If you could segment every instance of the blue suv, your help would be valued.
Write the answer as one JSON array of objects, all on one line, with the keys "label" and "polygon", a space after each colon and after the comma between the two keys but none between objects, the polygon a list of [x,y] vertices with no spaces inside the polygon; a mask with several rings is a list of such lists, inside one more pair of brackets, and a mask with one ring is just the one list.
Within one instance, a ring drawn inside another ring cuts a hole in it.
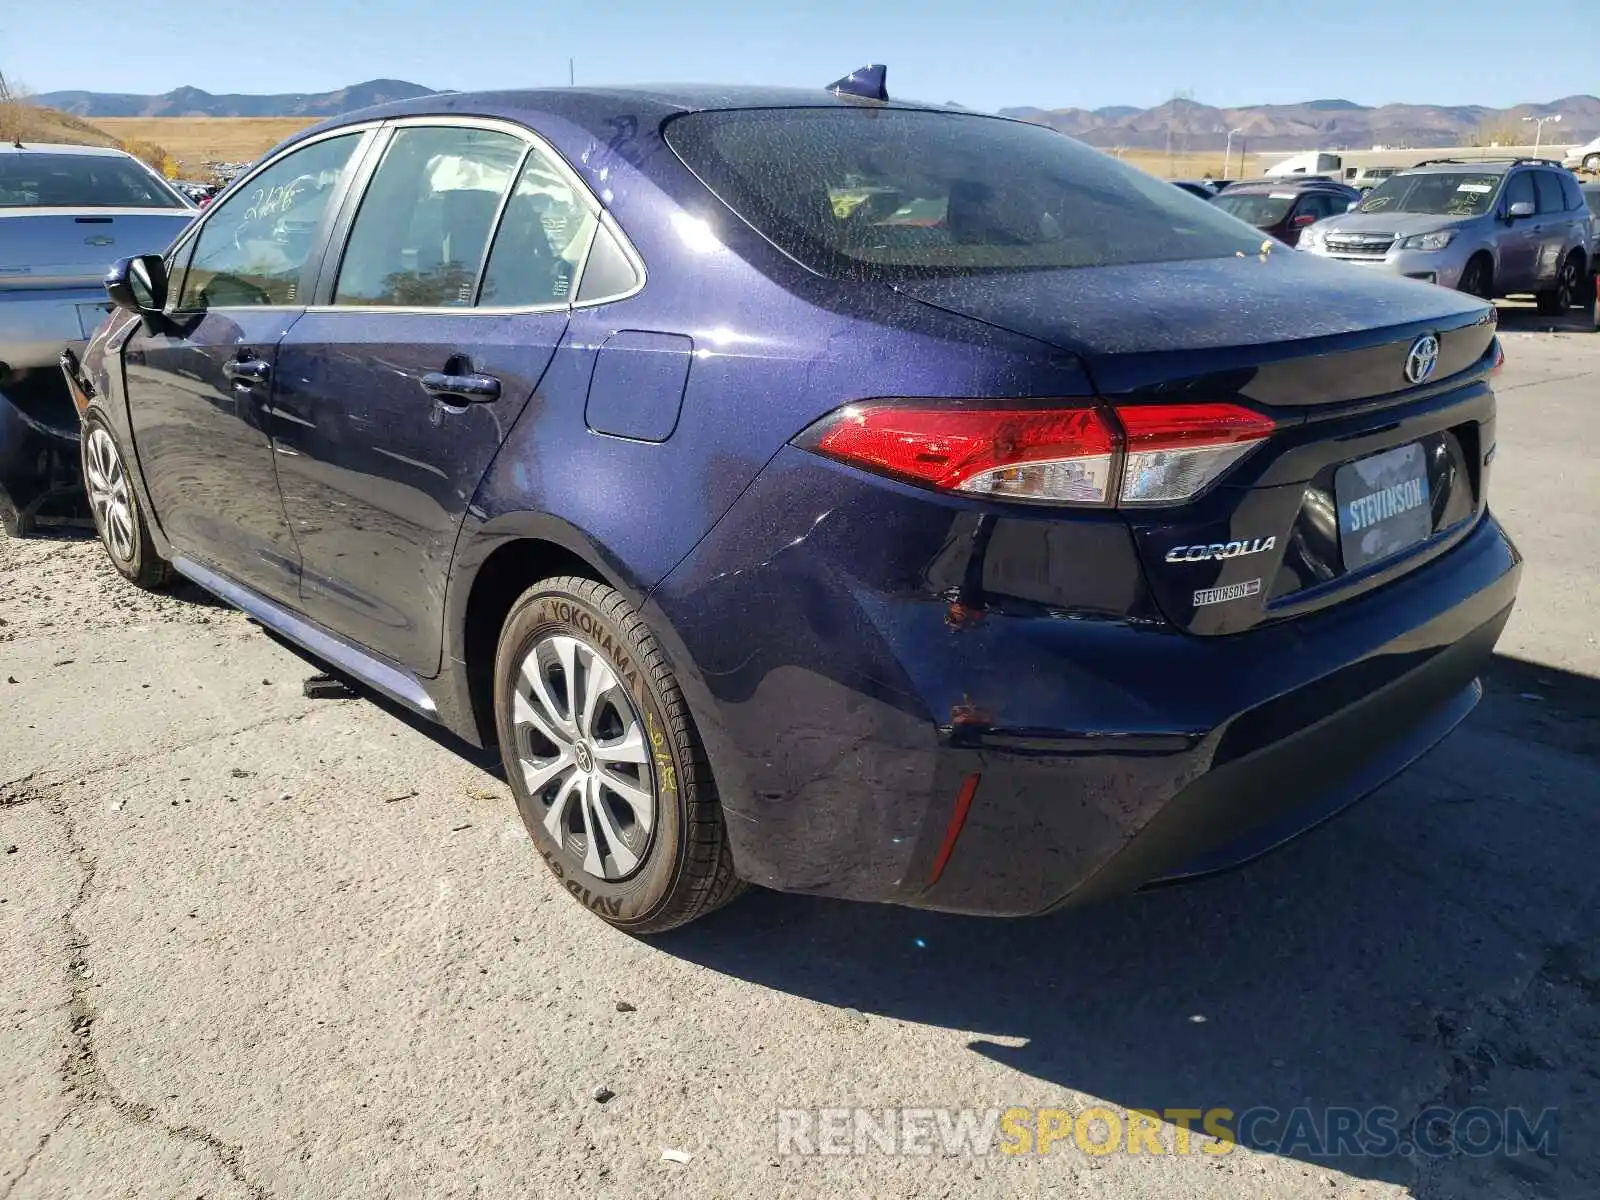
[{"label": "blue suv", "polygon": [[115,311],[70,377],[82,412],[85,478],[105,548],[119,571],[145,588],[185,575],[355,681],[499,754],[531,838],[566,891],[607,921],[637,934],[672,928],[727,901],[745,884],[975,913],[1019,914],[1236,865],[1323,820],[1423,754],[1464,717],[1514,598],[1521,560],[1487,509],[1499,351],[1492,309],[1479,300],[1263,246],[1259,232],[1202,201],[1037,125],[886,100],[878,70],[820,89],[578,89],[428,96],[340,118],[294,137],[229,188],[166,253],[123,260],[107,278]]}]

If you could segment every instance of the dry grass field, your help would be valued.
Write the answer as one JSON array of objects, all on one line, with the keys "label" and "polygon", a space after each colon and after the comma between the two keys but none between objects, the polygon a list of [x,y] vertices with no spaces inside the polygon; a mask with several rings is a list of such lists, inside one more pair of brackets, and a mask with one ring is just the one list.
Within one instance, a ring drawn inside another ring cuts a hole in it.
[{"label": "dry grass field", "polygon": [[243,162],[252,161],[292,134],[316,122],[319,118],[99,118],[92,123],[116,139],[147,141],[163,146],[183,166],[185,177],[198,175],[206,161]]},{"label": "dry grass field", "polygon": [[[313,122],[304,118],[101,118],[93,123],[117,139],[136,139],[155,143],[167,149],[187,170],[197,170],[204,161],[247,161],[255,159],[288,136]],[[1222,155],[1218,152],[1166,153],[1160,150],[1134,149],[1121,152],[1120,158],[1161,178],[1199,178],[1208,171],[1214,176],[1222,175]],[[1247,155],[1245,164],[1253,172],[1260,171],[1259,155]],[[1230,167],[1234,178],[1244,177],[1236,152]]]},{"label": "dry grass field", "polygon": [[[184,177],[200,177],[207,161],[252,162],[285,138],[315,122],[306,118],[216,118],[194,117],[135,118],[100,118],[91,123],[48,110],[29,108],[30,140],[110,144],[136,141],[162,147],[176,160]],[[1219,152],[1167,153],[1161,150],[1131,149],[1108,152],[1161,178],[1199,178],[1208,173],[1220,177],[1224,165]],[[1264,163],[1277,156],[1246,155],[1243,164],[1236,153],[1229,165],[1233,179],[1258,175]]]}]

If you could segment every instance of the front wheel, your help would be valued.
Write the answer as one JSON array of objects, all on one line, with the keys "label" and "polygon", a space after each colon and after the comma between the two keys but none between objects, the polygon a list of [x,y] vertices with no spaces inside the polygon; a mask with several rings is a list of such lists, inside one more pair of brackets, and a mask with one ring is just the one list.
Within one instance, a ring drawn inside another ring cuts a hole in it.
[{"label": "front wheel", "polygon": [[1581,255],[1573,251],[1562,264],[1554,288],[1538,293],[1536,297],[1538,311],[1545,315],[1557,315],[1565,313],[1572,308],[1581,292],[1581,276],[1582,268]]},{"label": "front wheel", "polygon": [[1459,291],[1487,300],[1492,299],[1492,263],[1487,257],[1480,255],[1470,259],[1463,271],[1457,286]]},{"label": "front wheel", "polygon": [[1583,170],[1593,173],[1600,173],[1600,153],[1596,153],[1585,157],[1582,164]]},{"label": "front wheel", "polygon": [[574,898],[615,927],[636,934],[658,933],[689,922],[731,900],[743,887],[735,875],[719,803],[706,758],[681,692],[650,632],[619,592],[591,579],[561,577],[541,581],[517,599],[504,625],[496,653],[494,703],[503,764],[524,823],[550,870]]},{"label": "front wheel", "polygon": [[97,532],[114,567],[137,587],[152,591],[163,590],[172,580],[171,566],[158,555],[114,434],[100,414],[91,411],[82,422],[81,447],[84,484]]}]

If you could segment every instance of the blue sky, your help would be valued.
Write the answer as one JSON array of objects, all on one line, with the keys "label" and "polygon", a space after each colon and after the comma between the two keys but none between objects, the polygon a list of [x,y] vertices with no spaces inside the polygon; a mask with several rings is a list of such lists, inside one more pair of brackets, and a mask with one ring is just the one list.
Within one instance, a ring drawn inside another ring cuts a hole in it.
[{"label": "blue sky", "polygon": [[375,77],[401,78],[439,89],[564,84],[569,56],[576,60],[578,82],[705,81],[822,85],[866,60],[888,63],[891,94],[976,107],[1154,105],[1180,92],[1219,106],[1339,97],[1365,103],[1511,104],[1600,91],[1600,28],[1595,0],[1545,0],[1531,7],[1500,0],[1343,0],[1337,3],[1242,0],[966,0],[618,0],[554,4],[528,0],[210,0],[142,5],[129,0],[0,2],[0,68],[38,92],[67,88],[154,93],[189,84],[215,92],[322,91]]}]

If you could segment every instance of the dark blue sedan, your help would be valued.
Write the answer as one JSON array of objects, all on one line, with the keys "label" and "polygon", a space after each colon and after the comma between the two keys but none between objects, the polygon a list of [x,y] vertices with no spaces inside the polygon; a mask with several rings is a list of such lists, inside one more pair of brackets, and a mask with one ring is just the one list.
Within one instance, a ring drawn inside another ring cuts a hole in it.
[{"label": "dark blue sedan", "polygon": [[1284,251],[1213,206],[1035,124],[887,101],[868,72],[823,90],[577,89],[431,96],[335,119],[287,142],[219,197],[168,253],[120,262],[107,282],[118,307],[71,378],[84,411],[84,469],[100,532],[116,568],[145,588],[185,575],[357,682],[500,754],[532,840],[566,890],[606,920],[637,934],[667,929],[715,908],[750,884],[973,913],[1022,914],[1237,865],[1321,821],[1417,759],[1466,716],[1514,599],[1521,559],[1487,508],[1500,350],[1492,308],[1470,297]]}]

